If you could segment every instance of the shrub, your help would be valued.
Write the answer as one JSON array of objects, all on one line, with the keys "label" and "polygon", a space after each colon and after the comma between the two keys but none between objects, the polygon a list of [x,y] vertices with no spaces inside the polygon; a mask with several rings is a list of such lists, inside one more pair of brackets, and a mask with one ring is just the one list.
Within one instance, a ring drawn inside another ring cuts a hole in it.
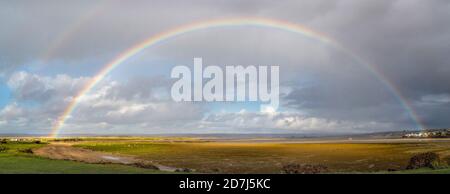
[{"label": "shrub", "polygon": [[212,168],[210,171],[214,173],[219,173],[221,170],[218,168]]},{"label": "shrub", "polygon": [[7,144],[7,142],[8,144],[7,139],[1,139],[0,142],[0,144]]},{"label": "shrub", "polygon": [[33,154],[34,153],[32,149],[31,148],[28,148],[24,149],[19,149],[18,151],[22,153]]},{"label": "shrub", "polygon": [[178,168],[180,169],[176,169],[175,172],[178,172],[189,173],[193,172],[193,170],[188,168]]},{"label": "shrub", "polygon": [[76,142],[84,140],[80,138],[65,138],[63,139],[54,139],[50,141],[57,142]]},{"label": "shrub", "polygon": [[415,155],[411,158],[407,167],[405,168],[408,169],[412,169],[427,168],[436,169],[446,167],[447,165],[445,161],[441,160],[438,154],[431,152],[425,152],[427,153],[423,153]]},{"label": "shrub", "polygon": [[2,146],[0,146],[0,152],[6,152],[9,148]]},{"label": "shrub", "polygon": [[328,168],[326,166],[322,165],[316,165],[302,164],[304,165],[296,164],[289,164],[282,167],[282,171],[286,174],[313,174],[324,173],[328,172]]},{"label": "shrub", "polygon": [[155,170],[159,170],[160,169],[156,166],[152,164],[148,163],[141,162],[137,162],[133,164],[135,166],[140,168],[151,169]]}]

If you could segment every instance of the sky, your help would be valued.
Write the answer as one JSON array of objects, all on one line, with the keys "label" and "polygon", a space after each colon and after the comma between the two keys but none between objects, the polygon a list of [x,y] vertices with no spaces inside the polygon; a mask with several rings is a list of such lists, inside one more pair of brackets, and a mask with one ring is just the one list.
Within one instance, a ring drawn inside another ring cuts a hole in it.
[{"label": "sky", "polygon": [[[229,0],[126,0],[82,0],[76,1],[56,0],[28,1],[20,0],[12,1],[0,0],[0,134],[49,134],[60,116],[82,88],[110,61],[128,48],[156,34],[190,23],[215,19],[247,17],[256,17],[291,22],[321,33],[350,51],[344,52],[332,45],[294,33],[272,28],[248,26],[232,26],[201,30],[181,35],[146,49],[117,67],[82,98],[61,128],[60,134],[146,134],[169,133],[295,133],[303,134],[362,133],[430,128],[448,128],[450,124],[450,32],[450,2],[446,0],[303,0],[283,1],[249,0],[245,1]],[[280,108],[275,112],[260,112],[258,102],[208,102],[174,102],[170,97],[170,88],[175,80],[170,78],[170,70],[177,65],[192,66],[194,57],[203,57],[203,66],[214,65],[222,67],[226,65],[280,65]],[[380,75],[375,75],[351,54],[380,71]]]}]

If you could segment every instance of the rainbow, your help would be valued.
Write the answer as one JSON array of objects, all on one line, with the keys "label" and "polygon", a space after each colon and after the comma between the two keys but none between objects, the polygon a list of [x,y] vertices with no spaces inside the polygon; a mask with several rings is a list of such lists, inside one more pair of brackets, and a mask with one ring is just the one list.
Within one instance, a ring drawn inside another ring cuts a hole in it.
[{"label": "rainbow", "polygon": [[41,54],[40,59],[42,64],[48,63],[52,57],[56,54],[60,48],[70,43],[74,35],[82,29],[82,27],[89,23],[90,19],[93,18],[102,13],[102,11],[105,7],[106,1],[100,1],[91,7],[78,17],[74,21],[76,22],[71,23],[59,36],[50,43],[45,51]]},{"label": "rainbow", "polygon": [[304,26],[286,21],[263,18],[243,17],[236,18],[216,19],[192,23],[168,30],[152,36],[144,41],[137,44],[126,50],[117,56],[103,67],[72,99],[72,100],[61,115],[59,116],[52,129],[50,136],[56,138],[68,117],[69,117],[81,99],[107,75],[114,69],[121,64],[143,50],[169,39],[188,33],[201,30],[222,27],[233,26],[231,27],[244,26],[253,26],[277,29],[302,35],[309,38],[315,39],[325,44],[330,45],[342,52],[351,57],[369,71],[386,86],[386,87],[397,99],[404,108],[409,117],[413,120],[418,127],[422,127],[421,121],[406,98],[401,94],[400,90],[387,79],[376,67],[365,61],[350,50],[342,46],[335,41],[320,32],[314,31]]}]

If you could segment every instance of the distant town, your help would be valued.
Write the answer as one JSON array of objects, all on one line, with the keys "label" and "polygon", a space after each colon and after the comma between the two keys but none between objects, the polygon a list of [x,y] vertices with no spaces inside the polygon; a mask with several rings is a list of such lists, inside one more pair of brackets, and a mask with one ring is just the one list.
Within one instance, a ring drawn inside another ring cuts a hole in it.
[{"label": "distant town", "polygon": [[404,138],[450,138],[450,128],[446,129],[426,129],[421,131],[415,132],[407,133],[402,136]]}]

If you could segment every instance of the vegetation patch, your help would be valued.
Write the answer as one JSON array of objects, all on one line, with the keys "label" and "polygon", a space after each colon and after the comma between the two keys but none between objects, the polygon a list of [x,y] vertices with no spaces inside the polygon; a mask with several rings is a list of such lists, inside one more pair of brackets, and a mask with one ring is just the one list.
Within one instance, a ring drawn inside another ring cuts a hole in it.
[{"label": "vegetation patch", "polygon": [[29,154],[33,154],[34,153],[32,149],[30,148],[26,148],[22,149],[18,149],[18,152]]},{"label": "vegetation patch", "polygon": [[283,166],[282,171],[283,169],[283,173],[288,174],[314,174],[325,173],[329,172],[328,168],[326,166],[322,165],[318,165],[302,164],[290,164]]},{"label": "vegetation patch", "polygon": [[76,142],[83,141],[83,139],[81,138],[63,138],[59,139],[54,139],[50,141],[57,142]]},{"label": "vegetation patch", "polygon": [[187,173],[191,173],[195,171],[194,170],[187,168],[178,168],[180,169],[176,169],[175,172]]},{"label": "vegetation patch", "polygon": [[439,155],[433,152],[425,152],[427,153],[423,153],[415,155],[411,158],[408,165],[406,169],[410,170],[412,169],[429,168],[433,169],[446,168],[447,166],[446,162],[439,157]]},{"label": "vegetation patch", "polygon": [[132,165],[139,168],[151,169],[155,170],[159,170],[160,169],[156,166],[150,163],[146,162],[137,162]]},{"label": "vegetation patch", "polygon": [[4,146],[0,146],[0,153],[3,152],[9,151],[8,150],[9,148]]}]

